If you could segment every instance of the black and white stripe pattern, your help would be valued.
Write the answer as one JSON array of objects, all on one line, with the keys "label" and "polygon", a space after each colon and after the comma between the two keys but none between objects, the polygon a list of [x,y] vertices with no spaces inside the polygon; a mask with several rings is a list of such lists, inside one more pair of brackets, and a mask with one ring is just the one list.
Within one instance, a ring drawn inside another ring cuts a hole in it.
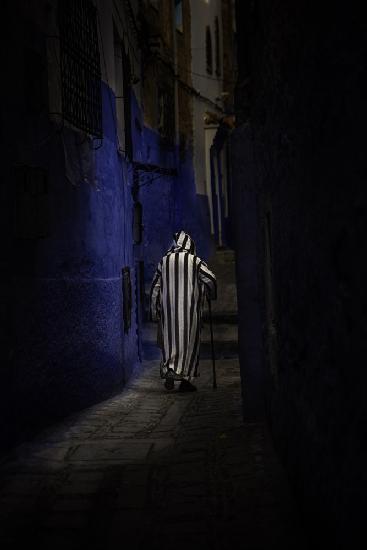
[{"label": "black and white stripe pattern", "polygon": [[151,319],[160,322],[162,326],[163,342],[161,373],[162,377],[166,377],[168,373],[178,379],[191,377],[197,375],[197,371],[200,342],[201,314],[204,295],[212,299],[216,299],[216,281],[215,276],[208,268],[205,262],[200,259],[196,254],[194,242],[183,230],[174,235],[176,244],[162,259],[157,268],[151,287]]}]

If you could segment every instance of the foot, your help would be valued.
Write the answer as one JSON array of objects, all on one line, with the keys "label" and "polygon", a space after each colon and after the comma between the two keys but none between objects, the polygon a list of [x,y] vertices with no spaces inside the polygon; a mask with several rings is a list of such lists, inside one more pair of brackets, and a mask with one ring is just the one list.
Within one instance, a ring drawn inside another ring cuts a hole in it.
[{"label": "foot", "polygon": [[187,380],[182,380],[179,387],[179,391],[182,392],[190,392],[197,391],[197,388]]},{"label": "foot", "polygon": [[164,385],[167,390],[173,390],[174,388],[174,379],[172,378],[167,378],[165,381]]}]

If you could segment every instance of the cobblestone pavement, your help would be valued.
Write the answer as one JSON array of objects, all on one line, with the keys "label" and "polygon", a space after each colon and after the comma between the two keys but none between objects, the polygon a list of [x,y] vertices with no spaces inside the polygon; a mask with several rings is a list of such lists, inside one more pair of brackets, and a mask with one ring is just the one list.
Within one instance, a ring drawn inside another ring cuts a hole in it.
[{"label": "cobblestone pavement", "polygon": [[[125,548],[129,550],[144,549],[158,550],[192,548],[218,550],[241,548],[249,550],[305,548],[303,535],[299,525],[284,473],[276,457],[264,423],[243,423],[241,408],[239,364],[235,353],[229,353],[226,344],[217,363],[218,390],[214,391],[211,385],[211,363],[208,358],[201,361],[201,375],[197,382],[198,392],[187,394],[165,391],[159,376],[158,360],[145,361],[141,369],[121,394],[86,410],[45,431],[31,442],[23,444],[2,460],[0,467],[0,513],[1,517],[0,548],[27,548],[31,543],[37,548],[57,550]],[[223,316],[217,315],[221,322],[216,328],[217,340],[221,338],[227,343],[234,328],[223,327]]]},{"label": "cobblestone pavement", "polygon": [[213,392],[209,375],[211,366],[209,361],[203,361],[197,394],[165,393],[157,376],[158,363],[148,362],[143,371],[122,394],[87,410],[60,425],[42,433],[36,440],[18,447],[2,464],[0,511],[3,525],[0,535],[1,548],[25,547],[32,541],[40,548],[60,549],[95,548],[115,548],[118,543],[127,549],[198,548],[224,549],[303,548],[302,539],[284,475],[273,451],[264,425],[260,423],[242,424],[238,365],[237,360],[229,359],[218,362],[218,389]]}]

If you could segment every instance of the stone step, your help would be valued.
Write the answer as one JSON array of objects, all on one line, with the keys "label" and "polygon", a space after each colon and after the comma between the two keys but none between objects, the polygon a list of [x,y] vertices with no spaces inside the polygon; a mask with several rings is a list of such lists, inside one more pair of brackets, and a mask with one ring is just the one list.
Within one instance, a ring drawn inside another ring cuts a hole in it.
[{"label": "stone step", "polygon": [[[238,357],[238,341],[221,341],[223,342],[214,341],[214,353],[216,359],[228,359]],[[161,352],[157,345],[153,342],[144,342],[142,348],[143,359],[148,361],[155,360],[160,360],[161,356]],[[200,359],[212,359],[212,349],[210,341],[202,341],[200,347]]]},{"label": "stone step", "polygon": [[212,256],[211,260],[220,263],[234,262],[235,260],[235,254],[234,250],[227,248],[217,248],[216,253]]},{"label": "stone step", "polygon": [[[219,318],[214,316],[213,321],[213,332],[215,356],[219,358],[235,358],[238,354],[238,336],[237,317],[236,313],[222,313]],[[157,333],[157,326],[153,323],[148,323],[144,325],[142,332],[142,354],[144,360],[159,360],[161,356],[161,352],[156,343]],[[212,359],[211,340],[209,317],[204,318],[204,324],[202,329],[201,338],[200,357],[204,359]]]},{"label": "stone step", "polygon": [[[213,337],[216,342],[237,342],[238,338],[238,329],[237,324],[219,323],[213,323]],[[211,336],[210,333],[210,326],[209,322],[206,322],[203,327],[201,334],[201,338],[202,342],[210,341]]]},{"label": "stone step", "polygon": [[212,311],[237,311],[237,291],[235,283],[222,285],[221,281],[218,281],[217,288],[217,299],[212,301]]},{"label": "stone step", "polygon": [[[224,324],[238,324],[238,311],[212,311],[212,319],[213,325]],[[208,311],[204,311],[203,316],[203,321],[208,324],[210,320]]]},{"label": "stone step", "polygon": [[[230,342],[220,342],[214,341],[214,351],[215,359],[229,359],[234,358],[238,356],[238,341]],[[202,342],[200,346],[200,359],[212,359],[212,350],[210,342]]]},{"label": "stone step", "polygon": [[[215,341],[220,342],[237,342],[238,336],[238,328],[236,323],[222,323],[220,322],[216,323],[214,319],[213,326],[213,336]],[[157,336],[157,326],[152,323],[148,325],[145,325],[142,331],[142,341],[143,345],[148,344],[155,344]],[[201,335],[201,340],[204,342],[209,342],[211,337],[209,319],[207,318],[204,322]]]}]

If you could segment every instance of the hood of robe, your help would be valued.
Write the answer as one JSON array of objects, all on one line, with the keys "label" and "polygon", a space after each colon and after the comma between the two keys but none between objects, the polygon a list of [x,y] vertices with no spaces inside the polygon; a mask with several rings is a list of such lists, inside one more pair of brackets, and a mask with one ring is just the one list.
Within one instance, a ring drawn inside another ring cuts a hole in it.
[{"label": "hood of robe", "polygon": [[196,249],[195,244],[193,240],[185,231],[182,230],[177,232],[174,235],[174,241],[175,243],[173,248],[175,251],[182,250],[186,250],[190,253],[194,255],[196,255]]}]

